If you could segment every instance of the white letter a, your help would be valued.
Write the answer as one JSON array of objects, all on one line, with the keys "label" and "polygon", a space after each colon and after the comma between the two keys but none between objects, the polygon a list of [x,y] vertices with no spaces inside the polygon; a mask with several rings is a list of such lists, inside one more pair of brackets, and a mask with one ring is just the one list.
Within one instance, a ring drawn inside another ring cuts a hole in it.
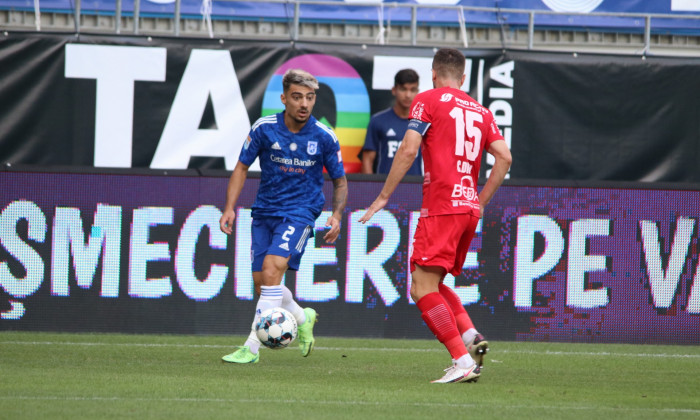
[{"label": "white letter a", "polygon": [[[226,168],[232,170],[237,162],[241,147],[250,129],[250,124],[229,51],[193,49],[177,92],[163,132],[151,164],[151,168],[166,169],[186,169],[191,156],[220,156],[225,158]],[[200,121],[210,96],[218,129],[199,129]]]}]

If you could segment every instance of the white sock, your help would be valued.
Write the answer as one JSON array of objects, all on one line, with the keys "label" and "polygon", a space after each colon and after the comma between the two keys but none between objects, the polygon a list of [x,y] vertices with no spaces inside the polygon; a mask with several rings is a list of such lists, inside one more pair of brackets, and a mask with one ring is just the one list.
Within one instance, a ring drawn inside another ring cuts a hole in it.
[{"label": "white sock", "polygon": [[477,329],[471,328],[464,333],[462,335],[463,342],[468,345],[471,344],[474,338],[478,333]]},{"label": "white sock", "polygon": [[475,362],[468,353],[458,359],[454,362],[456,366],[462,369],[467,369],[476,363]]},{"label": "white sock", "polygon": [[298,327],[305,323],[306,317],[303,308],[295,301],[291,292],[286,286],[281,286],[283,294],[283,299],[281,305],[284,309],[288,310],[295,317]]},{"label": "white sock", "polygon": [[281,307],[283,299],[283,286],[278,285],[276,286],[261,286],[261,293],[260,297],[256,306],[256,317],[259,317],[262,312],[268,309],[276,307]]},{"label": "white sock", "polygon": [[251,353],[256,354],[260,351],[259,350],[261,343],[258,338],[256,333],[255,330],[252,330],[247,339],[244,345],[249,347]]},{"label": "white sock", "polygon": [[246,346],[249,346],[250,350],[253,354],[257,354],[261,344],[256,334],[255,327],[260,319],[260,314],[264,311],[268,309],[282,306],[283,295],[282,286],[278,285],[279,286],[261,286],[261,294],[256,306],[256,311],[249,336],[245,343]]}]

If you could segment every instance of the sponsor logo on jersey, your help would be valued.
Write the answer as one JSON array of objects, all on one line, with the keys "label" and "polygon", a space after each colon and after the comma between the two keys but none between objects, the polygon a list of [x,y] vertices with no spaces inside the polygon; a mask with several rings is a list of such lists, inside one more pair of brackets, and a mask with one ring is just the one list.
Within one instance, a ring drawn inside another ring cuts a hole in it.
[{"label": "sponsor logo on jersey", "polygon": [[478,103],[473,101],[466,100],[455,97],[455,101],[457,105],[465,108],[469,108],[474,110],[483,114],[487,114],[487,109]]},{"label": "sponsor logo on jersey", "polygon": [[386,132],[386,136],[389,137],[397,136],[396,135],[397,133],[392,129],[394,128],[388,128],[390,129]]},{"label": "sponsor logo on jersey", "polygon": [[297,149],[297,144],[295,143],[291,143],[289,147],[291,151],[296,151]]},{"label": "sponsor logo on jersey", "polygon": [[306,160],[295,158],[290,158],[273,155],[270,155],[270,160],[276,163],[281,163],[281,164],[297,166],[306,167],[310,167],[315,165],[316,160],[306,159]]},{"label": "sponsor logo on jersey", "polygon": [[302,166],[307,167],[314,166],[316,162],[317,161],[309,159],[305,160],[294,158],[293,160],[293,164],[297,166]]},{"label": "sponsor logo on jersey", "polygon": [[463,200],[451,200],[452,202],[453,207],[469,207],[474,208],[474,206],[471,202]]},{"label": "sponsor logo on jersey", "polygon": [[341,163],[342,161],[342,154],[340,150],[338,151],[337,152],[338,162]]},{"label": "sponsor logo on jersey", "polygon": [[317,147],[318,145],[316,141],[309,141],[307,145],[307,154],[311,155],[315,155],[317,152]]},{"label": "sponsor logo on jersey", "polygon": [[281,163],[283,164],[290,165],[293,163],[292,159],[283,157],[277,156],[271,154],[270,156],[270,160],[277,163]]},{"label": "sponsor logo on jersey", "polygon": [[281,148],[278,142],[275,142],[271,147],[271,149],[276,150],[281,150]]},{"label": "sponsor logo on jersey", "polygon": [[244,149],[248,149],[252,140],[251,140],[250,136],[248,136],[245,141],[244,145]]},{"label": "sponsor logo on jersey", "polygon": [[441,96],[440,101],[443,102],[449,102],[453,97],[453,95],[449,93],[445,93]]},{"label": "sponsor logo on jersey", "polygon": [[[474,180],[468,175],[462,177],[459,184],[454,184],[453,187],[452,198],[457,199],[462,198],[468,200],[474,200],[477,196],[477,192],[474,186]],[[453,206],[464,206],[468,205],[468,201],[460,200],[452,200]],[[465,180],[466,182],[469,185],[465,185]]]}]

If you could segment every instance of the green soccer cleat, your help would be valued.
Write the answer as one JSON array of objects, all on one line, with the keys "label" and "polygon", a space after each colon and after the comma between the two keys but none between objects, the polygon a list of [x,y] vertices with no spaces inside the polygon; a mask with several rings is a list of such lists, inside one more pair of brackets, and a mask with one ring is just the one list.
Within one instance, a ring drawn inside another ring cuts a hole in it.
[{"label": "green soccer cleat", "polygon": [[259,353],[253,354],[248,346],[239,346],[237,350],[230,354],[229,354],[222,357],[223,362],[244,364],[251,363],[251,364],[258,363],[259,359]]},{"label": "green soccer cleat", "polygon": [[298,328],[299,348],[303,357],[307,357],[312,352],[315,342],[313,335],[313,331],[314,325],[317,321],[317,314],[315,310],[311,308],[304,308],[304,312],[306,317],[306,320],[302,326],[301,324]]}]

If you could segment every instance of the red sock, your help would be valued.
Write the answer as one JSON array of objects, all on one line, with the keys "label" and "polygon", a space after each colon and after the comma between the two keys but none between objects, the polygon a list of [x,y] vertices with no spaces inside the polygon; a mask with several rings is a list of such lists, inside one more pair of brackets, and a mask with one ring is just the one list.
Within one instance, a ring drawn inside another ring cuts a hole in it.
[{"label": "red sock", "polygon": [[450,287],[446,286],[441,282],[439,285],[439,293],[449,305],[449,306],[455,317],[458,330],[460,334],[462,334],[471,328],[475,328],[473,323],[461,302],[459,297]]},{"label": "red sock", "polygon": [[457,360],[467,352],[465,345],[457,328],[455,318],[447,303],[439,293],[433,292],[422,297],[417,303],[417,307],[422,313],[422,318],[439,341],[447,348],[453,359]]}]

